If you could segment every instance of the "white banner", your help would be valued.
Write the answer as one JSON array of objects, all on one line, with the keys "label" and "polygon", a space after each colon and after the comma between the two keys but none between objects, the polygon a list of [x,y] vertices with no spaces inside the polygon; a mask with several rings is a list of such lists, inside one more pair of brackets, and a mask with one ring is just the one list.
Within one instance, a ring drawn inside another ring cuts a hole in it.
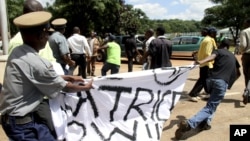
[{"label": "white banner", "polygon": [[78,93],[68,94],[70,93],[60,95],[55,99],[50,101],[53,119],[59,139],[65,138],[68,141],[159,141],[160,139],[164,123],[170,116],[171,111],[179,100],[189,71],[196,66],[184,66],[182,67],[178,67],[150,70],[137,72],[116,74],[98,78],[94,78],[93,84],[94,88],[89,91],[83,91]]}]

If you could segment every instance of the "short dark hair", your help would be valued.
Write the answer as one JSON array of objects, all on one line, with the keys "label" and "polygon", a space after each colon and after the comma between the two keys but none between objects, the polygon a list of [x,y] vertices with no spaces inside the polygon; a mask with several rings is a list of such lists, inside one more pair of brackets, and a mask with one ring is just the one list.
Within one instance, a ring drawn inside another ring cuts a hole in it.
[{"label": "short dark hair", "polygon": [[213,33],[217,33],[217,29],[214,27],[210,27],[208,28],[208,32],[209,34]]},{"label": "short dark hair", "polygon": [[159,35],[164,35],[165,33],[165,29],[163,27],[159,27],[155,30],[157,31]]},{"label": "short dark hair", "polygon": [[154,34],[154,30],[150,28],[151,29],[146,30],[146,33],[150,33],[148,34],[152,35]]},{"label": "short dark hair", "polygon": [[25,2],[24,0],[23,9],[23,14],[24,14],[37,11],[43,11],[43,7],[42,7],[41,3],[36,0],[26,0]]},{"label": "short dark hair", "polygon": [[114,35],[110,34],[109,35],[109,41],[114,41],[116,38]]},{"label": "short dark hair", "polygon": [[80,28],[76,26],[74,27],[73,28],[73,33],[79,33],[80,32]]},{"label": "short dark hair", "polygon": [[225,39],[222,40],[219,46],[219,48],[224,48],[225,46],[228,50],[230,46],[230,41],[229,40],[225,38]]}]

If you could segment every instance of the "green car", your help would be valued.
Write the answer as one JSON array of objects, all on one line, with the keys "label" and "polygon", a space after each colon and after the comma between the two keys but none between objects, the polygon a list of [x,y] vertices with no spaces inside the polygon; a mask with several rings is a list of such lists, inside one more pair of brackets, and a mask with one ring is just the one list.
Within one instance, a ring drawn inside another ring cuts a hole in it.
[{"label": "green car", "polygon": [[178,58],[185,57],[190,58],[195,58],[195,52],[197,52],[200,46],[200,44],[204,37],[200,36],[179,36],[181,37],[176,37],[171,40],[173,45],[172,50],[172,54],[171,58]]}]

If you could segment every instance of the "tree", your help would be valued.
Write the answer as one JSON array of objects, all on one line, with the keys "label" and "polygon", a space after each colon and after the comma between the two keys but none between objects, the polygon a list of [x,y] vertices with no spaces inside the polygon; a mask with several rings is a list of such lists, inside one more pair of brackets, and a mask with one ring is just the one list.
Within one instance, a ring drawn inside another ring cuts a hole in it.
[{"label": "tree", "polygon": [[119,33],[125,32],[122,34],[125,34],[129,31],[127,30],[134,29],[135,31],[139,31],[143,30],[142,25],[142,23],[144,23],[148,21],[148,17],[145,14],[141,9],[134,9],[132,5],[123,5],[120,14],[120,28],[121,32]]},{"label": "tree", "polygon": [[215,6],[211,8],[206,9],[204,18],[202,20],[202,24],[208,25],[212,25],[218,27],[224,28],[225,27],[230,27],[230,30],[236,44],[237,37],[238,38],[240,30],[244,27],[243,26],[244,21],[248,16],[249,18],[248,12],[249,14],[250,10],[248,7],[250,6],[250,1],[236,0],[210,0],[215,3],[219,3],[220,5]]},{"label": "tree", "polygon": [[[132,5],[126,4],[124,0],[61,0],[56,0],[53,6],[47,5],[46,10],[51,12],[53,16],[52,20],[56,18],[63,18],[68,19],[65,36],[67,37],[71,35],[73,26],[78,26],[81,30],[83,35],[88,36],[91,30],[95,30],[99,34],[103,34],[109,32],[115,34],[127,34],[129,29],[134,28],[137,32],[137,34],[144,34],[145,31],[150,28],[155,29],[159,26],[163,26],[166,30],[167,33],[176,32],[196,32],[200,30],[200,21],[184,21],[179,19],[165,20],[150,20],[144,12],[140,9],[135,9]],[[8,16],[10,23],[11,35],[14,35],[18,30],[14,25],[12,21],[16,17],[22,14],[22,7],[24,0],[8,0],[7,3],[8,12]]]},{"label": "tree", "polygon": [[[126,5],[124,0],[86,0],[82,1],[68,0],[57,0],[53,6],[54,7],[48,7],[48,10],[52,12],[54,18],[64,17],[68,20],[67,26],[67,31],[71,31],[74,26],[79,26],[81,30],[85,35],[91,31],[89,30],[93,30],[104,33],[108,32],[118,34],[126,33],[126,29],[130,27],[134,27],[136,28],[140,27],[141,22],[140,19],[146,19],[145,13],[138,9],[133,9],[133,5]],[[69,32],[65,34],[68,36],[71,34]]]},{"label": "tree", "polygon": [[20,8],[20,5],[23,5],[24,0],[6,0],[8,17],[9,23],[10,33],[12,37],[16,32],[17,34],[18,28],[14,25],[13,21],[15,17],[16,19],[16,17],[21,15],[23,12],[22,13],[23,8]]}]

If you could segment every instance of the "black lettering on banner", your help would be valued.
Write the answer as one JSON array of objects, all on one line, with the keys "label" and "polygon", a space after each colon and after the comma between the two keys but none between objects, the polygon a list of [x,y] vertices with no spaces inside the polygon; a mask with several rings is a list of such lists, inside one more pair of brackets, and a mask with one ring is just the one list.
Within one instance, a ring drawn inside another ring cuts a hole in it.
[{"label": "black lettering on banner", "polygon": [[104,135],[102,133],[99,129],[97,125],[93,122],[92,121],[91,126],[100,138],[102,141],[106,140],[105,139]]},{"label": "black lettering on banner", "polygon": [[[76,105],[76,108],[74,112],[73,111],[73,116],[74,116],[76,117],[80,111],[80,109],[83,103],[85,103],[87,99],[90,101],[90,104],[93,110],[95,118],[96,117],[100,116],[99,115],[99,113],[97,107],[93,98],[91,94],[90,95],[90,91],[85,91],[87,96],[87,98],[82,98],[82,92],[77,92],[78,99],[79,99]],[[66,108],[69,109],[69,106],[70,108],[72,112],[72,107],[70,107],[69,105],[65,105]]]},{"label": "black lettering on banner", "polygon": [[[153,94],[152,90],[143,88],[137,88],[136,90],[135,97],[131,103],[128,107],[128,109],[124,117],[124,121],[126,121],[129,113],[130,113],[131,109],[135,109],[145,121],[147,119],[146,116],[144,116],[143,112],[139,107],[139,106],[151,103],[152,102],[154,98],[154,94]],[[151,97],[151,98],[148,102],[137,104],[139,105],[134,105],[137,99],[138,99],[139,93],[142,91],[147,92]]]},{"label": "black lettering on banner", "polygon": [[250,135],[250,125],[230,125],[230,141],[249,141]]},{"label": "black lettering on banner", "polygon": [[161,135],[160,136],[159,125],[157,122],[155,125],[157,136],[158,141],[159,140]]},{"label": "black lettering on banner", "polygon": [[148,135],[149,138],[153,138],[152,137],[148,124],[144,125],[146,126],[146,128]]},{"label": "black lettering on banner", "polygon": [[154,75],[154,79],[157,84],[162,85],[169,85],[175,81],[177,79],[179,79],[177,78],[188,71],[188,70],[185,71],[181,73],[179,72],[183,69],[190,68],[192,67],[179,67],[179,71],[177,71],[177,68],[173,67],[175,68],[171,67],[168,67],[164,68],[161,69],[171,70],[174,70],[172,74],[169,78],[175,77],[169,81],[164,82],[160,82],[157,77],[157,75],[154,69],[153,71]]},{"label": "black lettering on banner", "polygon": [[120,80],[124,79],[119,77],[115,77],[109,76],[111,77],[106,77],[106,79],[113,80]]},{"label": "black lettering on banner", "polygon": [[80,138],[84,138],[86,135],[86,126],[85,128],[84,124],[82,124],[74,120],[70,122],[69,122],[67,126],[69,127],[74,124],[75,124],[80,127],[81,127],[81,128],[83,132],[82,137]]},{"label": "black lettering on banner", "polygon": [[157,104],[158,102],[159,104],[161,91],[159,90],[158,89],[157,95],[157,99],[154,105],[153,106],[153,110],[151,114],[151,118],[153,121],[154,119],[155,121],[154,116],[155,111],[158,111],[156,110]]},{"label": "black lettering on banner", "polygon": [[104,136],[95,123],[92,122],[91,125],[93,129],[94,127],[94,129],[99,136],[101,140],[106,141],[110,141],[113,135],[118,134],[119,134],[124,137],[132,141],[136,141],[137,130],[138,122],[136,121],[134,121],[133,134],[134,135],[130,135],[123,131],[117,127],[113,129],[113,132],[112,130],[108,138],[106,140]]},{"label": "black lettering on banner", "polygon": [[[161,121],[165,121],[167,119],[161,119],[159,116],[159,108],[161,104],[164,100],[164,97],[168,95],[172,94],[171,90],[167,90],[166,92],[162,94],[162,98],[161,99],[157,104],[156,108],[156,112],[157,120]],[[159,96],[159,93],[158,94]],[[167,108],[167,107],[166,106],[166,108]]]},{"label": "black lettering on banner", "polygon": [[85,102],[86,102],[86,98],[82,98],[81,93],[82,92],[77,92],[77,95],[79,99],[76,105],[76,108],[74,112],[73,111],[73,116],[75,116],[75,118],[78,114],[82,104]]},{"label": "black lettering on banner", "polygon": [[[158,141],[159,140],[160,140],[161,133],[160,135],[161,131],[158,123],[156,123],[154,128],[156,129],[154,130],[156,133]],[[152,129],[151,131],[148,124],[144,125],[146,126],[146,128],[148,135],[149,138],[152,138],[152,134],[151,133]]]},{"label": "black lettering on banner", "polygon": [[110,112],[110,122],[114,121],[114,114],[118,107],[118,105],[120,98],[122,92],[123,94],[123,92],[131,94],[132,90],[133,89],[129,87],[117,86],[111,86],[101,85],[98,90],[107,91],[112,91],[116,92],[116,96],[114,106],[112,110]]},{"label": "black lettering on banner", "polygon": [[171,107],[169,110],[172,111],[174,107],[174,103],[176,98],[176,95],[182,95],[182,92],[179,92],[173,91],[173,92],[172,96],[173,94]]},{"label": "black lettering on banner", "polygon": [[[128,116],[132,109],[135,109],[144,120],[145,122],[147,119],[147,118],[144,114],[140,107],[141,106],[146,104],[150,104],[153,100],[154,98],[154,94],[151,90],[143,88],[137,88],[136,91],[135,97],[132,102],[129,106],[129,107],[124,117],[124,121],[126,121],[128,118]],[[151,114],[151,119],[154,120],[155,120],[154,116],[154,112],[156,114],[157,120],[161,121],[165,121],[167,119],[161,119],[159,116],[159,107],[160,107],[162,102],[164,102],[164,97],[172,94],[172,101],[171,105],[169,109],[170,111],[174,108],[174,104],[176,97],[176,95],[181,95],[181,93],[179,92],[173,92],[170,90],[168,90],[164,93],[162,95],[160,89],[157,94],[157,99],[154,105],[153,106],[153,110]],[[136,101],[138,98],[139,94],[141,91],[148,92],[149,95],[150,93],[151,99],[147,102],[146,102],[135,105]]]},{"label": "black lettering on banner", "polygon": [[[68,105],[66,103],[64,103],[64,107],[61,104],[60,109],[66,113],[66,110],[69,110],[72,111],[72,107]],[[64,98],[66,96],[66,93],[65,92],[61,92],[62,95],[63,95]],[[64,108],[65,107],[65,108]]]},{"label": "black lettering on banner", "polygon": [[99,112],[94,100],[94,99],[91,94],[90,91],[86,91],[87,95],[87,99],[89,100],[94,113],[95,118],[99,116]]}]

